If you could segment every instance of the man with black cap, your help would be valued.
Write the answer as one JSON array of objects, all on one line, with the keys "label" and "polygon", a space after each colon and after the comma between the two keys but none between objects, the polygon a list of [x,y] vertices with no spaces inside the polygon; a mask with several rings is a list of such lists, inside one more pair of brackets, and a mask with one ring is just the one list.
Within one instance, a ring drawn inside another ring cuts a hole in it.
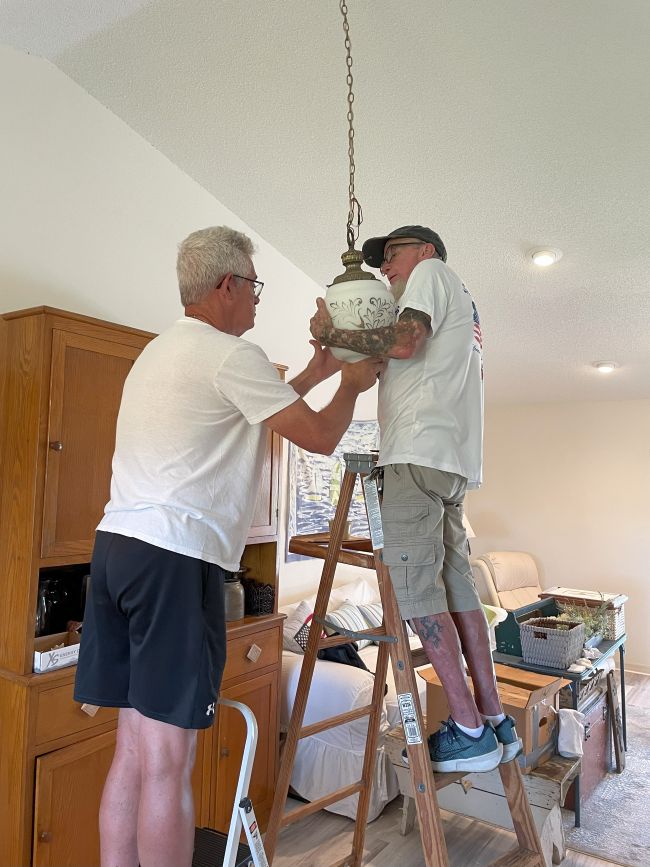
[{"label": "man with black cap", "polygon": [[[486,619],[473,582],[466,535],[462,521],[465,492],[482,484],[483,392],[482,336],[477,308],[467,288],[446,262],[447,252],[439,235],[426,226],[403,226],[384,236],[371,238],[362,245],[364,261],[384,274],[399,305],[397,322],[391,326],[366,330],[335,329],[322,298],[311,322],[312,335],[323,344],[390,359],[380,378],[378,412],[381,437],[378,464],[384,472],[382,515],[385,545],[382,556],[389,569],[402,617],[411,620],[445,690],[452,715],[442,729],[429,737],[429,748],[434,771],[487,771],[518,756],[522,746],[511,717],[504,715],[496,685]],[[467,661],[474,687],[475,699],[467,682],[461,654]]]}]

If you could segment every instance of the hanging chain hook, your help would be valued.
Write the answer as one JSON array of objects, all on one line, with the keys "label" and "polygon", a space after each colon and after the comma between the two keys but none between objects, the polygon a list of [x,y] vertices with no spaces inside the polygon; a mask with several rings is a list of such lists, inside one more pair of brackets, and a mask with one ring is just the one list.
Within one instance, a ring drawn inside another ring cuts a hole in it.
[{"label": "hanging chain hook", "polygon": [[339,6],[343,19],[343,27],[345,38],[348,94],[347,98],[348,108],[347,113],[348,127],[349,186],[348,190],[349,208],[347,222],[347,237],[348,247],[351,251],[359,236],[360,226],[363,220],[361,205],[355,195],[355,179],[354,140],[355,132],[353,123],[354,119],[353,106],[354,101],[352,67],[351,44],[349,33],[349,25],[347,16],[348,10],[345,0],[340,0]]}]

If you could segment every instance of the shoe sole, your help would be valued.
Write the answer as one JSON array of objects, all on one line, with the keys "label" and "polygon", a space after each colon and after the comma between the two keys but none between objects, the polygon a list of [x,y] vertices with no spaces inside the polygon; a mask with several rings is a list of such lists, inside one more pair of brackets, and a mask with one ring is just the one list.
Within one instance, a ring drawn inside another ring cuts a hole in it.
[{"label": "shoe sole", "polygon": [[[478,757],[474,757],[467,759],[458,759],[441,762],[437,762],[431,761],[431,765],[434,772],[438,773],[459,772],[488,772],[495,769],[502,761],[503,749],[500,743],[497,748],[491,752]],[[409,768],[408,756],[402,756],[401,759],[403,764]]]},{"label": "shoe sole", "polygon": [[516,742],[502,745],[503,747],[503,752],[501,762],[503,764],[507,763],[516,759],[519,755],[523,753],[523,742],[519,737]]}]

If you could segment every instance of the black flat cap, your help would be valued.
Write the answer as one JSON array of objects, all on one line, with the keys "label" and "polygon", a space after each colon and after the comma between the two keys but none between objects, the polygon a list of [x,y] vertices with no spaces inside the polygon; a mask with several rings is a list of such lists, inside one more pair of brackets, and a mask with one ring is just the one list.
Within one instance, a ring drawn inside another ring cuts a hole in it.
[{"label": "black flat cap", "polygon": [[404,226],[394,230],[386,236],[374,237],[366,240],[362,247],[362,252],[365,263],[371,267],[380,268],[383,261],[385,245],[387,241],[397,238],[412,238],[433,244],[439,257],[446,262],[447,254],[444,244],[438,234],[429,228],[419,225]]}]

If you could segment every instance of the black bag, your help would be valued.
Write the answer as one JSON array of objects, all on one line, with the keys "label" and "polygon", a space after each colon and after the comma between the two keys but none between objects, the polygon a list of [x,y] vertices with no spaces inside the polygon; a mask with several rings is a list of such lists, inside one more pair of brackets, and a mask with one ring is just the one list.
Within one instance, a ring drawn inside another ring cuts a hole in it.
[{"label": "black bag", "polygon": [[360,668],[369,671],[369,670],[358,652],[356,642],[349,642],[344,644],[319,650],[317,655],[319,659],[336,662]]}]

